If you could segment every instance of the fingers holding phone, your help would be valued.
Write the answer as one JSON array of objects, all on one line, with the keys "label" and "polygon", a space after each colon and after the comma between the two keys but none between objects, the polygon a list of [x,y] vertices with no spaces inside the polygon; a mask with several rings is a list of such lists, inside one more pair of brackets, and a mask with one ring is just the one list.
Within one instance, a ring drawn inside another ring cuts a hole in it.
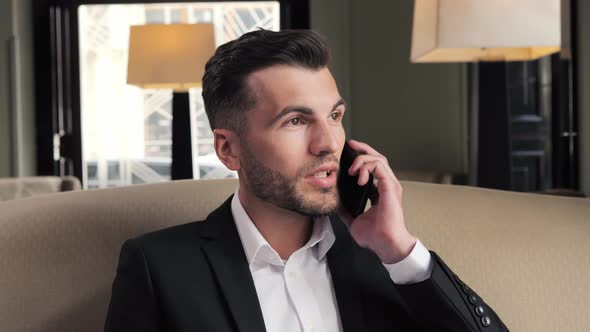
[{"label": "fingers holding phone", "polygon": [[[351,140],[349,142],[350,147],[356,151],[360,155],[352,166],[351,170],[353,174],[357,172],[356,171],[362,164],[370,162],[380,162],[383,167],[383,171],[387,173],[392,180],[396,188],[401,192],[401,186],[398,180],[393,171],[389,165],[388,159],[377,151],[367,144],[359,141]],[[381,177],[376,173],[376,182],[387,176],[383,173]]]},{"label": "fingers holding phone", "polygon": [[[367,144],[358,141],[350,140],[346,145],[352,150],[355,155],[353,162],[347,164],[342,161],[348,157],[344,157],[344,151],[341,160],[341,167],[340,172],[347,172],[347,174],[357,180],[356,185],[363,187],[369,182],[370,177],[374,187],[368,188],[368,195],[371,200],[372,205],[379,203],[372,198],[378,199],[378,197],[386,191],[393,192],[401,202],[402,188],[399,182],[388,163],[388,159]],[[347,151],[347,156],[351,153]],[[351,165],[347,168],[343,168],[349,165]]]},{"label": "fingers holding phone", "polygon": [[[341,165],[338,185],[342,204],[352,217],[344,216],[350,231],[357,243],[372,250],[381,258],[384,263],[394,263],[408,256],[417,240],[406,230],[401,202],[402,198],[402,188],[389,165],[386,158],[366,143],[351,140],[345,146],[341,159]],[[369,196],[373,204],[369,210],[363,211]],[[353,159],[350,163],[351,155]],[[354,152],[346,151],[348,149]]]}]

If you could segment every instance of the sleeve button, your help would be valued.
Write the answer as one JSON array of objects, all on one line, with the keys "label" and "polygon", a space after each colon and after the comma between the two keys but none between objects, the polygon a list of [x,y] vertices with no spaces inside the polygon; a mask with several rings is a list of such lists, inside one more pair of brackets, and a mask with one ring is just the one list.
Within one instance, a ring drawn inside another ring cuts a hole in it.
[{"label": "sleeve button", "polygon": [[463,292],[468,295],[471,295],[471,291],[469,287],[468,287],[465,283],[462,288]]},{"label": "sleeve button", "polygon": [[474,305],[477,303],[477,299],[474,295],[470,295],[469,297],[468,295],[469,302]]},{"label": "sleeve button", "polygon": [[484,310],[482,306],[477,306],[476,308],[475,306],[475,311],[478,316],[482,316],[484,314]]},{"label": "sleeve button", "polygon": [[481,318],[482,325],[485,327],[487,327],[491,325],[491,319],[487,316],[485,316]]}]

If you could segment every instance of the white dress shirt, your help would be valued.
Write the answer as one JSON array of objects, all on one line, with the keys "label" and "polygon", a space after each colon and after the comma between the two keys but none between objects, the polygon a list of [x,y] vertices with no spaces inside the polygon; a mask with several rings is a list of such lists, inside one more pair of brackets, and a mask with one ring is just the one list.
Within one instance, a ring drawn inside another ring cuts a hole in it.
[{"label": "white dress shirt", "polygon": [[[342,328],[335,294],[326,255],[335,241],[335,236],[328,216],[314,220],[312,233],[308,243],[292,254],[287,261],[282,260],[276,251],[267,242],[250,219],[239,200],[238,190],[234,195],[231,204],[232,212],[254,282],[261,308],[267,332],[341,332]],[[419,282],[429,278],[432,270],[430,252],[418,241],[410,255],[396,264],[384,264],[394,282],[400,284]]]}]

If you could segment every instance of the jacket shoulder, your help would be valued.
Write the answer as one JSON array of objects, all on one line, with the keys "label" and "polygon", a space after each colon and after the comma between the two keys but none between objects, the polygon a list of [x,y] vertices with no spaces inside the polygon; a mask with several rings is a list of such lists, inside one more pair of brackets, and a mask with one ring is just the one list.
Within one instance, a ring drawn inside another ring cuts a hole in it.
[{"label": "jacket shoulder", "polygon": [[193,245],[200,243],[200,238],[218,230],[222,230],[220,226],[227,224],[233,221],[231,210],[231,201],[233,194],[227,200],[209,214],[205,219],[186,223],[169,227],[144,234],[130,240],[140,247],[167,246],[173,246],[179,244],[190,243]]},{"label": "jacket shoulder", "polygon": [[199,220],[168,227],[146,233],[130,239],[130,240],[141,246],[147,245],[151,245],[162,242],[175,242],[187,237],[199,237],[202,224],[206,220]]}]

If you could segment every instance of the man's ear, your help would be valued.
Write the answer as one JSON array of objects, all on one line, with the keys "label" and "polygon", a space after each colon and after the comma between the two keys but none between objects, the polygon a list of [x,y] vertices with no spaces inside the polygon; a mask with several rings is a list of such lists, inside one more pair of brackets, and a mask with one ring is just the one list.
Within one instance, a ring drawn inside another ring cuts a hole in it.
[{"label": "man's ear", "polygon": [[240,150],[240,143],[239,138],[236,133],[230,130],[226,129],[213,129],[214,139],[214,146],[216,153],[218,157],[227,168],[231,170],[236,171],[240,169],[240,162],[239,158]]}]

